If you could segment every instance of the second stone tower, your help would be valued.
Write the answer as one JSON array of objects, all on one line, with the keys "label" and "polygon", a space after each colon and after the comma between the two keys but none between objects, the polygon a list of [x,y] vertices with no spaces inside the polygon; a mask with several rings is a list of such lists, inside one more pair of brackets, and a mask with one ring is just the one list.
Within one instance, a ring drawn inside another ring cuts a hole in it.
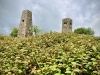
[{"label": "second stone tower", "polygon": [[68,18],[66,18],[62,20],[62,32],[65,33],[72,32],[72,19]]}]

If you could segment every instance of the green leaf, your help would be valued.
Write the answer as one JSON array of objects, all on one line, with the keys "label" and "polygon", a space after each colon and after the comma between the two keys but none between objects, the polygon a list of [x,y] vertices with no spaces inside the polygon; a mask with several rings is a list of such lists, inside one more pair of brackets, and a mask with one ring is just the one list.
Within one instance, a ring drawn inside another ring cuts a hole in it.
[{"label": "green leaf", "polygon": [[71,69],[69,66],[67,69],[66,67],[66,71],[70,71]]},{"label": "green leaf", "polygon": [[62,75],[59,73],[55,73],[57,74],[53,74],[56,75]]},{"label": "green leaf", "polygon": [[92,62],[93,61],[97,60],[95,58],[91,58]]},{"label": "green leaf", "polygon": [[70,62],[74,65],[77,65],[77,63],[75,62]]},{"label": "green leaf", "polygon": [[73,70],[75,71],[73,72],[79,72],[77,73],[81,72],[81,70],[77,68]]},{"label": "green leaf", "polygon": [[19,69],[18,72],[20,75],[23,71]]},{"label": "green leaf", "polygon": [[87,72],[89,70],[85,69],[82,69],[83,72]]},{"label": "green leaf", "polygon": [[93,71],[92,74],[98,74],[98,71]]},{"label": "green leaf", "polygon": [[92,46],[93,51],[94,50],[97,50],[95,46]]},{"label": "green leaf", "polygon": [[71,74],[71,71],[67,71],[64,73],[68,73]]},{"label": "green leaf", "polygon": [[10,75],[13,73],[9,72],[6,74]]},{"label": "green leaf", "polygon": [[92,62],[88,62],[88,65],[92,65]]},{"label": "green leaf", "polygon": [[94,68],[91,66],[89,66],[90,71],[92,69]]},{"label": "green leaf", "polygon": [[95,61],[94,60],[93,65],[97,65],[98,63],[99,62]]}]

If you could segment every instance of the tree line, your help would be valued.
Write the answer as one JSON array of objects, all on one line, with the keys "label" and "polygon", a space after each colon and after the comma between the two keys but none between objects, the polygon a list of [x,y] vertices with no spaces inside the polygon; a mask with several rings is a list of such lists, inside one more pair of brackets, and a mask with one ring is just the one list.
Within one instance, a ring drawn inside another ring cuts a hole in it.
[{"label": "tree line", "polygon": [[[82,28],[78,28],[74,30],[74,33],[81,34],[90,35],[94,35],[95,33],[93,29],[89,27],[90,28],[80,27]],[[34,35],[39,34],[43,31],[36,25],[32,25],[32,32],[33,32],[36,34]],[[18,28],[14,27],[9,35],[12,37],[17,37],[18,33]]]}]

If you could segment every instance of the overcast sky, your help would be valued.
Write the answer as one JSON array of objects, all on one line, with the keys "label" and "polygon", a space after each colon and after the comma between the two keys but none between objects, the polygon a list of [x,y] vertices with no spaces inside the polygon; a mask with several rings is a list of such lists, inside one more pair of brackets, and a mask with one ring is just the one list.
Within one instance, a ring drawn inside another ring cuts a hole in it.
[{"label": "overcast sky", "polygon": [[0,34],[2,34],[9,35],[11,31],[14,27],[19,27],[20,19],[21,19],[22,11],[27,9],[31,11],[32,11],[32,17],[33,21],[32,21],[34,25],[38,25],[44,32],[49,32],[50,30],[60,32],[62,31],[62,19],[67,18],[71,18],[73,21],[72,29],[74,32],[74,29],[82,27],[89,27],[93,28],[94,31],[96,36],[100,36],[100,0],[0,0]]}]

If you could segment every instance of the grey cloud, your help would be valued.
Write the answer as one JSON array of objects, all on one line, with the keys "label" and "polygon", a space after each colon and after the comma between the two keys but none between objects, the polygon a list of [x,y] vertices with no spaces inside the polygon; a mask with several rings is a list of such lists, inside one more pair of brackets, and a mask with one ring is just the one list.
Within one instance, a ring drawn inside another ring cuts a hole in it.
[{"label": "grey cloud", "polygon": [[96,37],[97,36],[99,35],[100,37],[100,18],[96,18],[92,23],[95,33]]},{"label": "grey cloud", "polygon": [[0,34],[6,34],[8,35],[13,27],[18,27],[19,25],[22,12],[25,9],[30,9],[28,10],[32,11],[33,17],[33,24],[37,25],[42,29],[43,29],[44,32],[49,32],[51,30],[61,32],[62,23],[62,19],[68,17],[72,19],[73,21],[73,30],[80,27],[90,27],[94,29],[95,31],[96,29],[96,35],[100,35],[99,32],[100,32],[99,28],[98,30],[100,22],[97,22],[96,18],[100,18],[100,0],[82,0],[84,1],[78,0],[19,0],[15,1],[11,0],[7,1],[9,0],[1,0],[0,3],[0,10],[1,8],[0,15]]},{"label": "grey cloud", "polygon": [[20,2],[19,3],[20,0],[15,1],[9,0],[10,1],[6,0],[1,0],[0,3],[0,10],[1,8],[0,15],[0,34],[7,34],[7,36],[10,32],[12,28],[17,26],[18,27],[17,25],[19,24],[19,17],[21,16],[20,13],[22,11],[23,7],[20,6],[22,6]]},{"label": "grey cloud", "polygon": [[[48,1],[48,3],[43,1],[44,2],[41,2],[38,4],[37,5],[38,8],[34,10],[36,11],[33,11],[33,15],[35,18],[35,23],[33,19],[33,24],[37,24],[38,26],[44,30],[44,32],[47,32],[51,30],[56,30],[56,31],[61,29],[60,26],[60,20],[61,22],[60,18],[61,18],[59,14],[59,12],[54,6],[54,4],[53,6],[51,2],[51,5]],[[45,5],[43,4],[46,3]]]},{"label": "grey cloud", "polygon": [[[73,26],[74,28],[83,27],[89,27],[93,28],[91,22],[95,20],[95,18],[100,17],[100,13],[99,15],[100,11],[100,8],[99,10],[100,6],[100,1],[98,0],[85,0],[80,2],[80,0],[73,1],[71,0],[69,1],[72,2],[73,5],[71,6],[72,8],[73,9],[69,8],[71,9],[67,12],[65,12],[70,14],[65,14],[67,15],[65,16],[70,15],[70,17],[73,17],[74,25]],[[66,9],[67,11],[67,8]],[[70,13],[71,12],[73,13]]]}]

